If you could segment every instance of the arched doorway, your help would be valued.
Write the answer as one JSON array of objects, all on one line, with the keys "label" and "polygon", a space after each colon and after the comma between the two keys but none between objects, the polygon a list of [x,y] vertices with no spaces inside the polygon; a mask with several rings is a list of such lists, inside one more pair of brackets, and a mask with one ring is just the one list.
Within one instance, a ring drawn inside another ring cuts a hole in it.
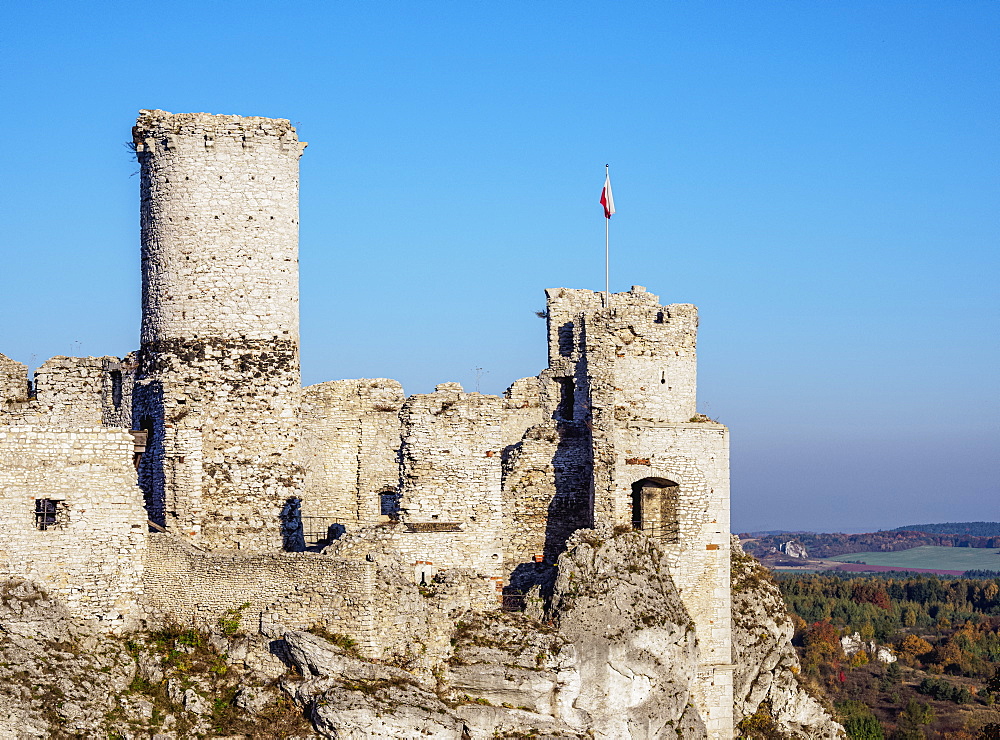
[{"label": "arched doorway", "polygon": [[669,543],[677,542],[679,538],[679,514],[678,510],[679,486],[676,482],[662,478],[649,477],[632,483],[632,528],[642,531],[650,536]]}]

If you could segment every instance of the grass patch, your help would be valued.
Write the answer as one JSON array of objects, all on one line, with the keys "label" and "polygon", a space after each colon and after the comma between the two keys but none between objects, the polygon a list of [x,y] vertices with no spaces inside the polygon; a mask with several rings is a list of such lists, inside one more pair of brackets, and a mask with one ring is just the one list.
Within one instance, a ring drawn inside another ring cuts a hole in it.
[{"label": "grass patch", "polygon": [[1000,569],[1000,550],[987,548],[946,547],[936,546],[921,546],[910,549],[892,552],[865,552],[845,554],[825,559],[841,562],[859,562],[869,565],[885,566],[901,569],[914,568],[961,571],[980,569],[993,570]]}]

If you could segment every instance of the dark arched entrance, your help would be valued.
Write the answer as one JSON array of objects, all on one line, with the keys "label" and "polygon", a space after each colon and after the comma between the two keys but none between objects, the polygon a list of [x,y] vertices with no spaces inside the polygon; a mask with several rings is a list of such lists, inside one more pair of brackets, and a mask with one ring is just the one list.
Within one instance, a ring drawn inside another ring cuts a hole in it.
[{"label": "dark arched entrance", "polygon": [[678,510],[679,484],[667,479],[651,477],[639,480],[632,484],[632,527],[665,542],[677,542],[679,538],[679,514]]}]

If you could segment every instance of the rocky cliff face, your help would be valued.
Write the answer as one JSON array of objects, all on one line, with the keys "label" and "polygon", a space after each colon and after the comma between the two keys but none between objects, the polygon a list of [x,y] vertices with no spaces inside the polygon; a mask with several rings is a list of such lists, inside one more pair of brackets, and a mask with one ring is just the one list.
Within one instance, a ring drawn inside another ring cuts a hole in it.
[{"label": "rocky cliff face", "polygon": [[766,721],[789,738],[829,739],[846,737],[843,728],[835,722],[818,695],[810,694],[800,676],[800,664],[791,640],[794,630],[779,591],[772,581],[769,571],[751,556],[744,554],[737,537],[733,537],[731,582],[732,592],[734,684],[735,722],[740,723],[756,716]]},{"label": "rocky cliff face", "polygon": [[134,676],[135,665],[127,657],[123,658],[115,641],[100,637],[86,626],[70,618],[64,607],[31,582],[13,580],[0,583],[0,708],[0,738],[51,738],[56,727],[66,736],[88,736],[91,730],[101,727],[105,716],[114,706],[114,697],[125,690]]},{"label": "rocky cliff face", "polygon": [[[427,606],[421,626],[412,625],[415,649],[380,662],[362,658],[347,637],[290,630],[277,639],[236,633],[239,622],[223,624],[212,634],[178,627],[123,639],[101,637],[65,616],[61,606],[28,582],[9,582],[3,587],[0,608],[0,703],[11,708],[0,720],[0,738],[86,737],[177,738],[204,736],[370,738],[450,738],[466,740],[519,737],[637,739],[707,737],[691,698],[696,652],[695,634],[657,544],[636,532],[584,531],[573,536],[543,599],[535,598],[526,614],[460,608],[461,599],[430,596],[400,581],[401,604],[418,598]],[[762,567],[736,548],[733,563],[737,719],[766,717],[773,731],[790,738],[840,738],[843,730],[797,680],[797,659],[789,641],[792,629],[779,595]]]}]

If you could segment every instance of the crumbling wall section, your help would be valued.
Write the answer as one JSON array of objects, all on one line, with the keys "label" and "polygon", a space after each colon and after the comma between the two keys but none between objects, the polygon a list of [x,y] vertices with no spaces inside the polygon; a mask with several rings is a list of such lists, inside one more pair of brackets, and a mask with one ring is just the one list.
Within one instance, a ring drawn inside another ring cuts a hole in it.
[{"label": "crumbling wall section", "polygon": [[28,391],[27,366],[0,354],[0,414],[6,411],[12,406],[28,402]]},{"label": "crumbling wall section", "polygon": [[131,390],[134,378],[129,357],[122,361],[115,357],[76,357],[56,356],[45,362],[36,372],[30,396],[25,366],[0,355],[0,424],[43,424],[66,427],[83,426],[101,426],[131,429]]},{"label": "crumbling wall section", "polygon": [[132,395],[135,382],[135,374],[137,367],[137,353],[130,353],[121,359],[108,357],[102,358],[102,386],[101,390],[102,410],[102,422],[104,426],[122,428],[131,430],[133,428]]},{"label": "crumbling wall section", "polygon": [[590,494],[590,441],[586,429],[574,424],[549,421],[528,430],[519,444],[512,447],[505,459],[503,488],[506,571],[515,573],[520,569],[534,572],[525,565],[538,562],[554,564],[564,550],[566,542],[577,529],[591,527]]},{"label": "crumbling wall section", "polygon": [[502,541],[503,521],[501,483],[503,398],[464,392],[458,382],[437,385],[435,393],[411,396],[402,408],[401,487],[401,520],[405,527],[398,546],[413,562],[426,561],[439,568],[467,567],[501,581],[502,577]]},{"label": "crumbling wall section", "polygon": [[517,380],[505,391],[504,395],[501,437],[501,444],[506,448],[519,442],[528,429],[543,422],[546,416],[542,407],[540,381],[536,376]]},{"label": "crumbling wall section", "polygon": [[101,426],[103,422],[103,394],[105,374],[105,360],[117,362],[117,358],[74,357],[56,356],[45,362],[35,373],[35,393],[38,404],[45,414],[45,422],[69,426]]},{"label": "crumbling wall section", "polygon": [[386,379],[359,379],[328,382],[304,388],[302,412],[302,459],[305,470],[302,516],[336,519],[350,528],[375,523],[382,519],[381,494],[397,491],[399,484],[400,409],[404,400],[403,389],[397,381]]},{"label": "crumbling wall section", "polygon": [[170,533],[156,533],[149,536],[149,548],[145,563],[143,607],[151,621],[170,619],[183,624],[197,623],[219,627],[219,619],[231,619],[239,613],[243,628],[258,628],[265,634],[278,637],[287,629],[306,629],[317,625],[330,632],[348,635],[367,653],[375,658],[380,651],[373,625],[374,613],[380,607],[376,602],[375,565],[366,561],[331,557],[316,553],[243,553],[202,551]]},{"label": "crumbling wall section", "polygon": [[0,426],[0,566],[0,575],[35,579],[60,596],[73,615],[95,621],[101,629],[118,632],[134,624],[141,587],[142,568],[146,542],[146,520],[132,462],[133,439],[124,431],[101,428],[56,429],[38,426]]}]

